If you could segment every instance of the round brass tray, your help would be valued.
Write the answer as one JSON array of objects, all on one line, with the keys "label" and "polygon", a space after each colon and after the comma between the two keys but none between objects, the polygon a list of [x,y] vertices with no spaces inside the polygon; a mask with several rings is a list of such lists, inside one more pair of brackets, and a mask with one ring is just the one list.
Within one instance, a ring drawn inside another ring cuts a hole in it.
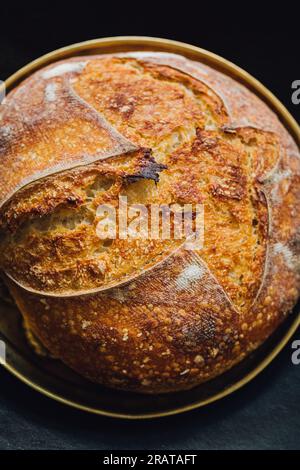
[{"label": "round brass tray", "polygon": [[[28,344],[23,331],[21,317],[16,307],[0,300],[0,339],[6,342],[7,354],[5,368],[25,383],[42,393],[60,402],[89,412],[113,417],[133,419],[153,418],[180,413],[206,405],[230,394],[250,381],[270,363],[288,342],[300,324],[299,309],[296,307],[294,312],[260,348],[242,362],[226,373],[209,382],[189,391],[155,396],[130,393],[112,390],[92,383],[82,378],[58,361],[37,356]],[[147,50],[177,53],[209,65],[235,78],[253,91],[272,108],[295,139],[300,145],[300,130],[297,123],[276,97],[251,75],[224,59],[212,53],[197,47],[174,41],[155,38],[130,36],[98,39],[69,46],[50,53],[32,62],[7,79],[6,86],[9,91],[35,71],[55,61],[73,56],[141,50]]]}]

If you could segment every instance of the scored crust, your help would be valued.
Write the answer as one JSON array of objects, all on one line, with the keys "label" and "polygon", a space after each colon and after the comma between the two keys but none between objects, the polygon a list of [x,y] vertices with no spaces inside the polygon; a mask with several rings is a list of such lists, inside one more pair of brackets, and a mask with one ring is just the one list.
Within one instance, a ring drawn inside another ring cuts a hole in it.
[{"label": "scored crust", "polygon": [[[242,85],[206,66],[172,54],[132,53],[119,55],[81,57],[56,63],[34,74],[8,95],[2,109],[0,125],[1,180],[6,182],[0,189],[0,246],[3,277],[32,332],[52,354],[91,380],[123,389],[154,393],[188,389],[225,371],[260,345],[275,329],[295,304],[299,293],[299,153],[295,143],[270,109]],[[181,240],[101,240],[96,236],[97,207],[101,202],[117,205],[120,194],[133,204],[203,204],[205,212],[205,238],[202,250],[188,251]]]}]

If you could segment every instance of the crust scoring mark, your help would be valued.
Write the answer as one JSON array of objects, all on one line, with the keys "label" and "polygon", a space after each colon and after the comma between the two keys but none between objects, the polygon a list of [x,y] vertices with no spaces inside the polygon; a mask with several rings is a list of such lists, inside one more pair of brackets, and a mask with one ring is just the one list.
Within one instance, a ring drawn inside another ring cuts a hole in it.
[{"label": "crust scoring mark", "polygon": [[[59,173],[63,171],[92,163],[127,153],[134,152],[140,148],[131,142],[123,136],[94,108],[77,95],[71,86],[70,79],[63,78],[61,81],[45,81],[42,93],[43,93],[48,101],[56,107],[43,108],[43,112],[34,119],[40,120],[36,123],[44,132],[43,123],[47,127],[47,123],[57,119],[62,120],[64,124],[67,124],[67,117],[72,118],[75,116],[80,119],[83,115],[85,122],[97,125],[100,131],[106,131],[112,145],[110,150],[101,150],[94,154],[89,155],[85,154],[69,155],[69,162],[67,162],[67,155],[61,155],[63,158],[61,162],[54,165],[50,168],[41,169],[35,173],[25,177],[7,192],[7,188],[3,188],[2,199],[0,194],[0,208],[20,190],[29,184],[42,178]],[[0,150],[6,151],[5,139],[8,138],[12,141],[18,142],[20,131],[8,126],[3,126],[4,131],[0,135]],[[21,135],[27,127],[34,129],[33,123],[28,122],[28,118],[23,115],[24,123],[24,128],[21,129]],[[9,128],[9,132],[5,130]],[[72,71],[77,70],[73,68]]]}]

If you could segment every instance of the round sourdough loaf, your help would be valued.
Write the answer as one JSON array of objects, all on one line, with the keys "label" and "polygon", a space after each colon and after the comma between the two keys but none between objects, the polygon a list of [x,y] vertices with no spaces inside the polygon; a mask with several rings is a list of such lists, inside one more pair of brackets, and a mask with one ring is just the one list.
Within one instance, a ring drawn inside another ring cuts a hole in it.
[{"label": "round sourdough loaf", "polygon": [[[299,292],[300,160],[296,144],[271,110],[245,87],[208,66],[168,53],[138,53],[80,57],[57,62],[33,74],[10,93],[1,107],[0,136],[0,224],[1,274],[31,331],[50,353],[90,380],[121,389],[150,393],[172,392],[191,388],[226,371],[260,345],[277,327],[296,303]],[[191,251],[181,239],[98,238],[99,204],[109,204],[117,208],[120,195],[127,198],[128,204],[200,205],[204,207],[204,246]]]}]

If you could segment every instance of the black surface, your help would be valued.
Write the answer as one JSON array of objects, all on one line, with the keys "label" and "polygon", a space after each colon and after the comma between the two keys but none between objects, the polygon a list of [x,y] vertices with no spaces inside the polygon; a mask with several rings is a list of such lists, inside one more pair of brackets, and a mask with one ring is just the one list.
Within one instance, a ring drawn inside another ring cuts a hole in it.
[{"label": "black surface", "polygon": [[146,421],[131,422],[90,415],[71,409],[42,396],[21,383],[4,371],[0,371],[1,388],[0,393],[0,449],[155,449],[159,450],[196,449],[300,449],[300,395],[300,366],[293,365],[291,361],[291,348],[287,347],[264,372],[242,389],[221,401],[204,408],[181,415]]},{"label": "black surface", "polygon": [[[179,416],[144,422],[127,422],[89,415],[67,408],[46,398],[31,390],[4,371],[0,369],[0,449],[221,449],[300,449],[300,366],[291,365],[291,342],[268,369],[243,389],[215,404],[203,409]],[[114,3],[110,10],[101,3],[70,6],[63,11],[62,2],[53,2],[34,7],[8,2],[1,6],[0,49],[0,79],[4,79],[23,65],[49,51],[76,42],[99,37],[121,35],[145,35],[171,38],[194,44],[215,52],[234,62],[255,76],[274,92],[296,118],[300,119],[300,108],[291,103],[291,81],[300,79],[298,41],[298,13],[294,4],[281,3],[279,11],[275,11],[275,3],[269,5],[266,15],[253,4],[242,2],[231,9],[227,3],[220,8],[219,2],[215,2],[210,10],[204,9],[202,1],[196,9],[195,4],[183,3],[178,11],[173,3],[172,13],[162,10],[162,4],[140,2],[134,9],[126,1],[119,5]]]},{"label": "black surface", "polygon": [[0,11],[0,79],[4,79],[19,68],[34,59],[53,50],[70,44],[95,38],[120,35],[142,35],[169,38],[197,45],[218,54],[242,67],[261,81],[283,102],[294,115],[300,119],[300,106],[293,105],[291,101],[291,82],[299,77],[299,6],[294,2],[267,3],[265,12],[263,8],[264,2],[255,3],[243,2],[231,7],[229,2],[212,2],[207,1],[192,2],[184,1],[179,9],[174,4],[170,11],[165,1],[152,2],[140,2],[135,6],[130,2],[97,2],[73,3],[58,1],[44,2],[34,7],[28,2],[21,3],[13,1],[2,3]]}]

